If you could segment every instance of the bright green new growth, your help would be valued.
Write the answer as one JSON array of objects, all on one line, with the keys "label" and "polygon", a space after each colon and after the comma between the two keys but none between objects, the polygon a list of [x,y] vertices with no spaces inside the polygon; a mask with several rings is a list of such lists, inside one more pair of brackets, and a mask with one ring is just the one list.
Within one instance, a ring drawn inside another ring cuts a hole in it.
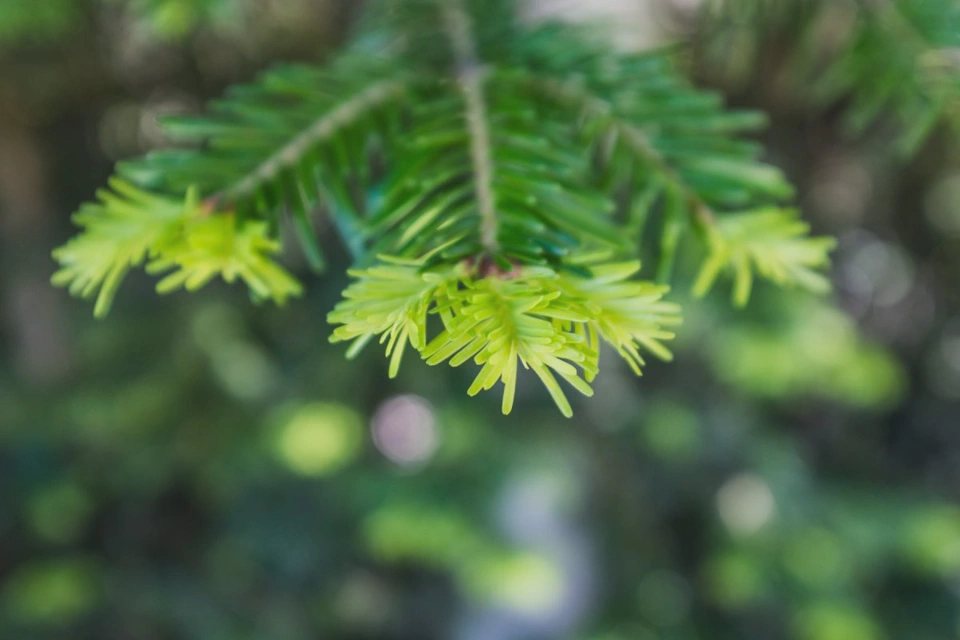
[{"label": "bright green new growth", "polygon": [[[349,352],[353,354],[378,334],[387,345],[391,377],[396,376],[405,347],[409,343],[431,366],[446,362],[455,367],[471,360],[482,367],[468,393],[472,396],[501,382],[504,386],[502,409],[506,415],[513,408],[519,364],[535,373],[566,417],[573,411],[557,380],[557,376],[588,397],[592,395],[591,383],[599,371],[599,336],[615,347],[639,375],[643,361],[641,347],[666,360],[672,356],[662,343],[675,335],[664,328],[680,323],[679,306],[661,300],[668,288],[631,280],[640,270],[639,262],[596,265],[591,278],[540,267],[526,267],[499,277],[474,278],[466,268],[447,268],[440,271],[424,271],[417,263],[380,266],[352,274],[359,279],[344,293],[346,299],[328,316],[331,323],[343,325],[334,331],[333,341],[355,340]],[[439,315],[444,330],[428,343],[428,315]]]},{"label": "bright green new growth", "polygon": [[119,179],[111,180],[111,190],[101,191],[99,203],[86,205],[73,219],[85,231],[53,253],[61,268],[53,277],[54,284],[68,287],[72,294],[84,297],[96,297],[95,315],[102,318],[108,313],[117,290],[130,269],[144,265],[149,273],[158,274],[174,270],[157,285],[158,293],[168,293],[182,287],[192,291],[203,286],[219,274],[229,283],[240,277],[257,297],[272,298],[281,304],[290,296],[300,295],[301,287],[289,274],[268,257],[281,249],[279,243],[268,235],[266,223],[252,221],[239,223],[233,213],[213,214],[199,202],[195,189],[188,190],[185,200],[180,201],[150,194]]},{"label": "bright green new growth", "polygon": [[734,271],[734,301],[739,307],[748,304],[753,284],[754,271],[771,281],[783,286],[795,283],[815,292],[824,293],[830,290],[830,281],[819,271],[829,265],[828,255],[835,245],[833,238],[809,238],[809,225],[779,210],[766,209],[727,216],[710,229],[710,254],[703,266],[694,288],[697,294],[704,295],[712,288],[720,272],[728,267]]},{"label": "bright green new growth", "polygon": [[355,340],[348,352],[348,357],[352,358],[375,336],[382,335],[381,342],[387,341],[386,355],[391,358],[390,377],[396,377],[407,343],[421,352],[427,345],[427,316],[438,300],[446,295],[451,288],[456,288],[462,269],[450,268],[440,271],[420,271],[420,264],[399,262],[394,265],[377,266],[364,271],[350,272],[359,280],[344,292],[344,300],[328,317],[329,323],[345,325],[335,330],[331,339],[335,341]]},{"label": "bright green new growth", "polygon": [[[692,88],[675,70],[671,53],[621,54],[595,44],[572,27],[523,25],[508,0],[374,0],[359,43],[325,67],[281,66],[213,104],[208,115],[168,119],[167,132],[187,148],[160,151],[119,167],[120,178],[75,217],[84,232],[54,254],[62,267],[53,280],[82,296],[98,296],[97,315],[105,314],[123,277],[134,266],[165,274],[158,290],[197,289],[216,277],[244,281],[257,297],[283,302],[301,288],[273,259],[284,223],[290,225],[312,267],[320,271],[326,263],[313,226],[318,211],[326,214],[357,261],[356,280],[331,316],[335,341],[352,340],[351,356],[376,336],[384,343],[394,376],[409,345],[431,364],[475,362],[481,369],[469,393],[504,384],[503,410],[511,409],[520,368],[532,369],[567,416],[572,411],[559,380],[588,395],[598,369],[600,341],[610,343],[639,374],[645,351],[668,360],[669,327],[679,322],[679,309],[662,300],[668,289],[643,278],[669,279],[679,249],[686,238],[699,238],[709,253],[696,289],[704,294],[724,271],[734,273],[736,301],[746,303],[755,273],[780,285],[822,289],[831,241],[809,238],[807,228],[784,203],[793,193],[780,171],[759,161],[760,146],[740,136],[764,125],[761,114],[726,110],[717,95]],[[656,267],[650,274],[640,272],[639,258]]]}]

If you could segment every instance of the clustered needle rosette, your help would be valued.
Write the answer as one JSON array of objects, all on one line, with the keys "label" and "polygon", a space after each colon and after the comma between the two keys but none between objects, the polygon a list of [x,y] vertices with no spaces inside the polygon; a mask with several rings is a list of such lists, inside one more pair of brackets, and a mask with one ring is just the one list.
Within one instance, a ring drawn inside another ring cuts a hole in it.
[{"label": "clustered needle rosette", "polygon": [[[341,325],[333,332],[333,341],[352,341],[351,356],[377,336],[386,346],[391,378],[397,374],[406,346],[414,347],[431,366],[446,362],[455,367],[472,359],[481,369],[468,392],[472,396],[499,383],[503,385],[502,411],[507,415],[513,408],[519,366],[534,372],[565,416],[573,415],[571,406],[557,380],[557,376],[582,394],[592,396],[591,383],[599,371],[600,339],[612,345],[639,375],[644,364],[643,350],[669,361],[671,354],[663,343],[675,337],[668,328],[680,323],[680,307],[662,299],[669,288],[633,279],[641,268],[638,262],[593,264],[589,276],[557,272],[547,267],[527,266],[497,276],[474,277],[466,265],[423,271],[421,263],[396,261],[351,274],[358,280],[343,293],[345,298],[329,316],[330,323]],[[430,316],[438,316],[443,329],[431,340],[427,332]]]}]

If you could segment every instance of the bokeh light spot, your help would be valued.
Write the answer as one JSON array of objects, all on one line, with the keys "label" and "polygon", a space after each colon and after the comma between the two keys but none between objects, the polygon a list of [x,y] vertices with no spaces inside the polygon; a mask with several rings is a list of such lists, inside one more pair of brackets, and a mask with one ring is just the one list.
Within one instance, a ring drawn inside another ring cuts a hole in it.
[{"label": "bokeh light spot", "polygon": [[768,589],[766,576],[762,565],[754,556],[744,552],[727,551],[716,555],[708,563],[705,570],[705,576],[708,592],[715,603],[723,607],[734,609],[754,604],[764,596]]},{"label": "bokeh light spot", "polygon": [[906,553],[918,570],[934,575],[951,576],[960,575],[960,508],[952,506],[935,506],[922,509],[910,518],[904,538]]},{"label": "bokeh light spot", "polygon": [[430,404],[418,396],[404,395],[387,400],[378,408],[371,422],[371,429],[374,443],[381,453],[396,464],[407,467],[419,466],[428,462],[435,454],[440,444],[438,427],[434,412]]},{"label": "bokeh light spot", "polygon": [[70,558],[25,566],[7,579],[2,596],[4,608],[22,621],[37,624],[62,624],[71,622],[95,607],[101,595],[98,573],[94,566],[85,559]]},{"label": "bokeh light spot", "polygon": [[565,583],[563,574],[558,567],[547,558],[535,554],[520,553],[489,560],[481,575],[473,578],[485,585],[484,591],[487,598],[494,603],[528,614],[540,614],[555,611],[563,598]]},{"label": "bokeh light spot", "polygon": [[413,560],[432,566],[451,568],[463,559],[483,557],[485,545],[471,524],[455,513],[416,506],[393,505],[376,510],[365,522],[365,535],[368,548],[375,557],[387,562],[409,561]]},{"label": "bokeh light spot", "polygon": [[878,640],[884,636],[877,624],[868,613],[857,608],[841,604],[826,603],[811,606],[797,618],[797,637],[801,640]]},{"label": "bokeh light spot", "polygon": [[686,405],[670,401],[659,401],[652,406],[643,423],[641,436],[646,446],[661,458],[678,460],[687,459],[696,453],[702,441],[702,425],[696,412]]},{"label": "bokeh light spot", "polygon": [[217,348],[211,352],[211,365],[218,381],[224,390],[239,399],[248,400],[264,399],[275,388],[279,377],[266,353],[260,348],[250,343],[234,341]]},{"label": "bokeh light spot", "polygon": [[784,551],[784,564],[792,576],[805,585],[814,588],[828,588],[842,583],[850,576],[850,568],[843,546],[834,534],[829,531],[818,528],[811,528],[800,532],[789,540]]},{"label": "bokeh light spot", "polygon": [[925,211],[928,219],[939,231],[956,236],[960,236],[960,174],[953,173],[946,176],[933,186],[925,198]]},{"label": "bokeh light spot", "polygon": [[276,445],[276,450],[280,458],[288,468],[301,475],[319,477],[331,474],[339,470],[353,460],[361,450],[363,427],[361,417],[349,407],[333,403],[316,403],[301,407],[292,414],[280,430]]},{"label": "bokeh light spot", "polygon": [[774,496],[768,485],[760,478],[751,474],[743,474],[733,478],[723,485],[717,495],[717,506],[721,519],[732,533],[745,536],[755,534],[774,517],[776,506]]}]

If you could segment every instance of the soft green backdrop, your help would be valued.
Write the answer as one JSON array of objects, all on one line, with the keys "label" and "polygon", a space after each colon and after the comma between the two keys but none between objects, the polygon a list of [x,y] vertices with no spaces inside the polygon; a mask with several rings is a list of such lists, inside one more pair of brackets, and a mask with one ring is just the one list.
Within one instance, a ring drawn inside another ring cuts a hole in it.
[{"label": "soft green backdrop", "polygon": [[[283,309],[251,306],[240,291],[223,288],[158,300],[145,277],[129,283],[110,318],[95,323],[89,307],[48,286],[51,249],[71,234],[68,216],[106,178],[112,162],[161,143],[155,117],[196,106],[276,59],[315,59],[339,41],[356,8],[352,2],[220,0],[0,0],[0,638],[15,640],[277,640],[336,639],[597,640],[943,640],[960,635],[960,172],[948,134],[936,135],[911,161],[897,156],[885,131],[851,139],[837,114],[803,107],[804,83],[776,65],[778,42],[756,41],[747,27],[735,33],[726,64],[706,45],[693,56],[692,76],[727,90],[732,101],[772,112],[771,158],[789,172],[818,231],[838,235],[834,297],[819,299],[761,288],[747,311],[731,310],[725,291],[699,303],[688,299],[676,364],[652,366],[640,381],[618,363],[597,379],[597,396],[564,421],[535,381],[522,380],[514,415],[500,416],[497,397],[466,399],[471,371],[439,371],[411,361],[397,380],[388,381],[382,356],[372,351],[348,364],[340,346],[330,346],[325,316],[346,283],[342,276],[310,281],[309,295]],[[346,252],[330,240],[334,273],[342,273]]]}]

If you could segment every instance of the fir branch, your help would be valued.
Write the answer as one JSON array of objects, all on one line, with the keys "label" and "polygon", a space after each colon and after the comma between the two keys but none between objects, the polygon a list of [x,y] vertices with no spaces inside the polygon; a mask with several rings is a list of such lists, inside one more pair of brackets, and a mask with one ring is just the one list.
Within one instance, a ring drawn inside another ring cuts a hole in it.
[{"label": "fir branch", "polygon": [[[390,376],[396,376],[408,346],[432,364],[461,365],[471,360],[481,368],[469,393],[504,385],[503,412],[512,410],[520,367],[533,370],[565,416],[573,412],[560,380],[589,396],[599,365],[600,341],[609,342],[639,375],[648,352],[668,361],[680,309],[664,300],[668,287],[638,279],[639,261],[625,261],[627,234],[658,228],[659,277],[666,282],[682,237],[697,228],[710,249],[698,287],[707,289],[722,270],[733,271],[737,301],[744,302],[755,273],[781,284],[823,288],[829,241],[809,237],[808,228],[774,205],[793,193],[779,170],[758,162],[759,146],[735,137],[764,123],[757,113],[726,110],[718,96],[689,87],[664,55],[625,56],[588,44],[568,31],[528,30],[512,18],[508,3],[458,0],[393,0],[371,5],[387,12],[379,41],[406,44],[389,59],[357,48],[325,68],[282,66],[214,103],[207,116],[174,118],[166,124],[173,137],[195,148],[157,152],[119,169],[140,188],[119,181],[76,218],[84,232],[54,254],[63,267],[54,280],[81,295],[99,294],[97,314],[104,313],[123,275],[135,265],[165,275],[158,290],[197,289],[216,276],[245,282],[256,297],[282,301],[301,292],[300,285],[271,258],[281,247],[277,228],[286,212],[314,265],[323,259],[310,222],[314,208],[326,208],[362,266],[329,319],[335,325],[332,341],[352,341],[348,357],[377,337],[386,345]],[[444,329],[430,341],[428,320],[438,315]],[[662,213],[662,223],[649,222],[654,209]],[[601,248],[604,258],[585,257]]]}]

